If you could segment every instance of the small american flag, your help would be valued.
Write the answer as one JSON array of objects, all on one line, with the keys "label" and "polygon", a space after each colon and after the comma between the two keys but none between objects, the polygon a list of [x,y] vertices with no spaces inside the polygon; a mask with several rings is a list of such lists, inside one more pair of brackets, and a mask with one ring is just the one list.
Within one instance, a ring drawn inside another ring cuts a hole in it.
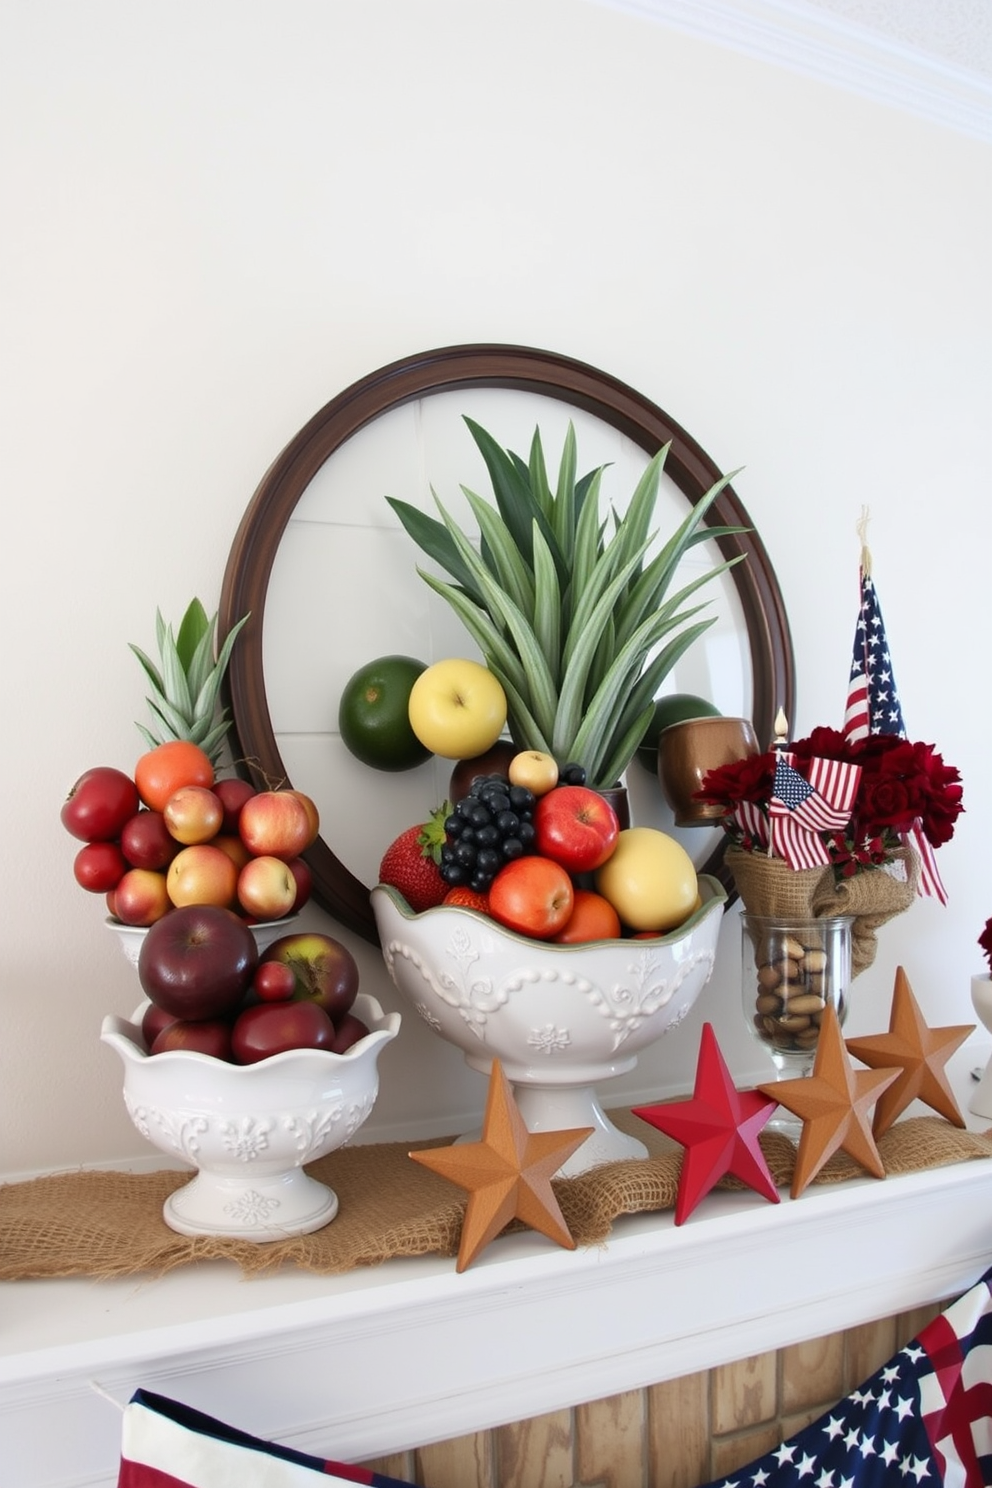
[{"label": "small american flag", "polygon": [[987,1363],[992,1345],[992,1299],[989,1273],[852,1394],[777,1449],[708,1488],[895,1488],[981,1488],[992,1483],[992,1380]]},{"label": "small american flag", "polygon": [[313,1456],[250,1435],[169,1398],[138,1389],[125,1408],[117,1488],[218,1488],[222,1484],[236,1484],[238,1488],[330,1488],[334,1485],[364,1485],[368,1488],[415,1488],[415,1486],[370,1470]]},{"label": "small american flag", "polygon": [[[871,557],[866,543],[867,519],[866,513],[859,524],[862,547],[860,571],[860,606],[854,644],[845,715],[844,735],[852,743],[872,735],[894,735],[905,739],[906,732],[881,611],[871,574]],[[903,836],[904,843],[915,850],[920,860],[919,893],[946,903],[946,893],[937,866],[933,848],[918,822]]]},{"label": "small american flag", "polygon": [[861,768],[825,759],[815,759],[810,762],[810,779],[805,778],[794,766],[790,756],[781,752],[776,762],[774,785],[769,807],[771,849],[788,862],[791,869],[799,870],[827,864],[831,859],[821,833],[839,830],[848,824]]}]

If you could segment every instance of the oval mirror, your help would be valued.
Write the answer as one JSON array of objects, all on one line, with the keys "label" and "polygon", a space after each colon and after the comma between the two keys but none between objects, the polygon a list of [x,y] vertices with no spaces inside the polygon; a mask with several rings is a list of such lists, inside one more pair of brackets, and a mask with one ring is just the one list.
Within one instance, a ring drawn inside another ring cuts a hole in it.
[{"label": "oval mirror", "polygon": [[[400,774],[371,770],[350,756],[337,731],[338,698],[354,670],[376,657],[399,652],[428,663],[446,656],[478,656],[463,626],[415,572],[427,563],[385,501],[393,495],[435,514],[431,487],[469,531],[472,519],[460,487],[491,495],[488,475],[462,418],[470,415],[503,445],[526,456],[535,427],[539,427],[549,468],[555,471],[569,421],[575,425],[580,472],[606,463],[603,500],[622,509],[649,457],[670,442],[658,503],[658,529],[665,538],[722,474],[697,443],[662,410],[625,384],[589,365],[542,350],[502,345],[470,345],[436,350],[393,363],[360,380],[326,404],[288,444],[263,477],[241,521],[227,564],[219,609],[222,636],[245,612],[252,614],[234,649],[226,685],[237,766],[257,784],[290,783],[313,797],[321,814],[321,836],[306,856],[313,873],[313,899],[344,925],[375,944],[378,938],[369,900],[383,850],[393,838],[446,798],[452,762],[435,758]],[[793,717],[794,671],[791,639],[781,594],[765,549],[733,487],[727,485],[710,510],[710,525],[745,528],[691,549],[675,586],[731,557],[743,560],[702,590],[716,621],[670,673],[661,691],[705,695],[724,715],[749,717],[761,742],[771,741],[777,710]],[[733,895],[719,828],[676,829],[655,775],[634,760],[626,778],[634,821],[671,831],[687,847],[699,870],[715,874]]]}]

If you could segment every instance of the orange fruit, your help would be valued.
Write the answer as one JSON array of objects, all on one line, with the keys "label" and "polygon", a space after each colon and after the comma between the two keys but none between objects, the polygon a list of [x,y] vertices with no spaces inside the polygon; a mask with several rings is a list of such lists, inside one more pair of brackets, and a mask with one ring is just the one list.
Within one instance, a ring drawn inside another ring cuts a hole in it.
[{"label": "orange fruit", "polygon": [[162,812],[166,804],[178,789],[191,785],[208,788],[214,783],[214,768],[207,754],[195,744],[186,740],[171,740],[157,746],[140,757],[134,770],[134,779],[142,802],[151,809]]},{"label": "orange fruit", "polygon": [[553,937],[555,943],[574,944],[592,941],[619,938],[622,933],[621,923],[615,908],[604,896],[588,890],[576,889],[574,893],[574,904],[571,916],[562,930]]}]

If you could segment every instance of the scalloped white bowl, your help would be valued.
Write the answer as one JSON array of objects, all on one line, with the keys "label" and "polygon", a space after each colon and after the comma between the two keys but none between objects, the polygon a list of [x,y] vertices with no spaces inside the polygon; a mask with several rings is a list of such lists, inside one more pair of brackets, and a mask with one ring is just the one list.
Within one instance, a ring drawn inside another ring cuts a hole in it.
[{"label": "scalloped white bowl", "polygon": [[559,1172],[572,1177],[604,1162],[647,1155],[647,1146],[615,1128],[601,1108],[594,1085],[635,1068],[638,1052],[680,1025],[712,974],[726,893],[717,879],[700,874],[701,908],[676,930],[653,939],[602,941],[573,946],[551,945],[516,934],[474,910],[448,905],[415,914],[396,890],[380,884],[370,894],[386,967],[395,985],[434,1031],[460,1049],[470,1067],[488,1075],[494,1057],[501,1062],[528,1130],[541,1132],[591,1126],[594,1131]]},{"label": "scalloped white bowl", "polygon": [[346,1144],[368,1118],[378,1093],[378,1058],[385,1045],[397,1036],[402,1018],[396,1012],[385,1015],[376,998],[359,992],[353,1009],[371,1031],[343,1055],[312,1049],[290,1050],[245,1067],[187,1050],[148,1055],[139,1026],[147,1001],[128,1020],[113,1016],[104,1017],[100,1038],[118,1053],[124,1065],[124,1101],[138,1132],[170,1157],[179,1157],[196,1169],[196,1176],[167,1199],[162,1212],[168,1225],[182,1234],[269,1241],[319,1229],[334,1218],[339,1204],[333,1190],[303,1172],[303,1166]]},{"label": "scalloped white bowl", "polygon": [[[142,943],[147,933],[147,927],[130,926],[109,916],[104,921],[107,928],[115,934],[126,958],[131,965],[137,967]],[[291,915],[276,921],[258,922],[249,926],[255,939],[260,953],[265,951],[274,941],[291,930],[298,919],[298,915]]]}]

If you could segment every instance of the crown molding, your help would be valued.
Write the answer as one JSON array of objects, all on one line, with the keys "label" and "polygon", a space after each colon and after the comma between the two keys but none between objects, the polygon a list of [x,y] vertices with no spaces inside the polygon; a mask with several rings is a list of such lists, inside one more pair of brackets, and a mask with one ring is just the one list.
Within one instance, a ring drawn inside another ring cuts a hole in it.
[{"label": "crown molding", "polygon": [[904,111],[992,144],[992,78],[957,66],[801,0],[593,0],[599,4],[653,22]]}]

